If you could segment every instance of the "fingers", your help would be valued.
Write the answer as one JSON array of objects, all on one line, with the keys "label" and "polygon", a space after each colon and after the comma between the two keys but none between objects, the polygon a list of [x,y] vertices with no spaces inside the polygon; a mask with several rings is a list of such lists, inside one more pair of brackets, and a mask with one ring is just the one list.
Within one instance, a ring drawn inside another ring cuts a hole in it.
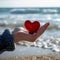
[{"label": "fingers", "polygon": [[45,24],[41,27],[39,29],[34,37],[35,37],[35,39],[39,37],[40,35],[44,33],[44,32],[48,27],[50,24],[51,23],[47,23]]},{"label": "fingers", "polygon": [[20,32],[20,28],[15,28],[12,32],[12,34],[14,34],[18,32],[19,30]]},{"label": "fingers", "polygon": [[21,32],[16,32],[18,33],[14,34],[14,41],[15,43],[20,41],[24,41],[22,40],[26,41],[30,41],[32,37],[30,34],[28,34]]},{"label": "fingers", "polygon": [[28,30],[24,29],[26,28],[20,27],[18,27],[13,30],[15,31],[12,31],[12,34],[17,34],[15,33],[22,32],[28,34],[29,34]]}]

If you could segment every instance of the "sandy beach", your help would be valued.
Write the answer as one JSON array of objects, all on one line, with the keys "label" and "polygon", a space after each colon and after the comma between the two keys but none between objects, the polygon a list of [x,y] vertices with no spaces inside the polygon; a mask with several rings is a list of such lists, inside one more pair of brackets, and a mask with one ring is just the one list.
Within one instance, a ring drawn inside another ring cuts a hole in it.
[{"label": "sandy beach", "polygon": [[54,52],[50,51],[52,50],[40,48],[32,47],[20,46],[16,46],[16,49],[12,52],[7,52],[7,51],[1,54],[0,56],[0,60],[60,60],[60,53]]},{"label": "sandy beach", "polygon": [[39,55],[27,56],[20,56],[16,57],[18,56],[9,58],[1,59],[0,60],[60,60],[60,54],[49,54],[47,55]]}]

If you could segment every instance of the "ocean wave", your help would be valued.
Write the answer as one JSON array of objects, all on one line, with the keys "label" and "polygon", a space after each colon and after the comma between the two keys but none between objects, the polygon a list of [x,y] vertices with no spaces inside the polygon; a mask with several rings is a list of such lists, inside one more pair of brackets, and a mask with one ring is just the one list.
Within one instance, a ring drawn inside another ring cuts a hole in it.
[{"label": "ocean wave", "polygon": [[26,41],[24,41],[16,43],[17,45],[26,46],[35,47],[47,49],[50,49],[51,51],[60,53],[60,38],[51,37],[48,39],[38,38],[38,39],[34,41],[36,42],[31,42],[33,43]]},{"label": "ocean wave", "polygon": [[35,14],[39,13],[39,11],[35,11],[27,10],[23,11],[19,10],[21,11],[17,10],[16,11],[12,11],[11,14]]},{"label": "ocean wave", "polygon": [[20,8],[18,9],[14,9],[9,12],[12,14],[38,14],[36,13],[40,14],[38,13],[45,14],[54,14],[58,13],[59,15],[59,10],[60,9],[56,8],[51,9],[53,8]]},{"label": "ocean wave", "polygon": [[60,14],[60,8],[0,8],[0,13],[4,13],[2,14],[6,13],[19,14],[28,14],[35,13],[48,14],[57,14],[55,13]]},{"label": "ocean wave", "polygon": [[40,9],[38,8],[19,8],[17,9],[13,9],[9,12],[12,14],[28,14],[39,13],[40,11]]}]

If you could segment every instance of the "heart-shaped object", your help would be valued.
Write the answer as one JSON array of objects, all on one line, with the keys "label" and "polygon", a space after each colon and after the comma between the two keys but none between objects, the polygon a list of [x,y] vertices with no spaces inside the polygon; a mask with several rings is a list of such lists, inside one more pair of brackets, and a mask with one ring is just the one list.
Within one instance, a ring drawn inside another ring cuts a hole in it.
[{"label": "heart-shaped object", "polygon": [[28,30],[30,34],[36,33],[40,26],[40,23],[37,21],[32,22],[28,20],[26,21],[25,22],[25,26],[27,30]]}]

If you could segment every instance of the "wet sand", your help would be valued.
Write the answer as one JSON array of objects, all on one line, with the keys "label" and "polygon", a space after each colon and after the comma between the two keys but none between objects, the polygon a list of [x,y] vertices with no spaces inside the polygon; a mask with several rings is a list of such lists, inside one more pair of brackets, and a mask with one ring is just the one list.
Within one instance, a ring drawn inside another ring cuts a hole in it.
[{"label": "wet sand", "polygon": [[30,56],[22,56],[18,57],[20,56],[16,57],[18,56],[15,57],[3,59],[0,59],[1,60],[60,60],[60,55],[58,54],[50,54],[48,55],[42,55]]},{"label": "wet sand", "polygon": [[0,60],[60,60],[60,53],[53,52],[47,49],[44,49],[33,47],[19,46],[17,47],[16,45],[16,49],[12,52],[7,52],[7,51],[1,54],[0,56]]}]

